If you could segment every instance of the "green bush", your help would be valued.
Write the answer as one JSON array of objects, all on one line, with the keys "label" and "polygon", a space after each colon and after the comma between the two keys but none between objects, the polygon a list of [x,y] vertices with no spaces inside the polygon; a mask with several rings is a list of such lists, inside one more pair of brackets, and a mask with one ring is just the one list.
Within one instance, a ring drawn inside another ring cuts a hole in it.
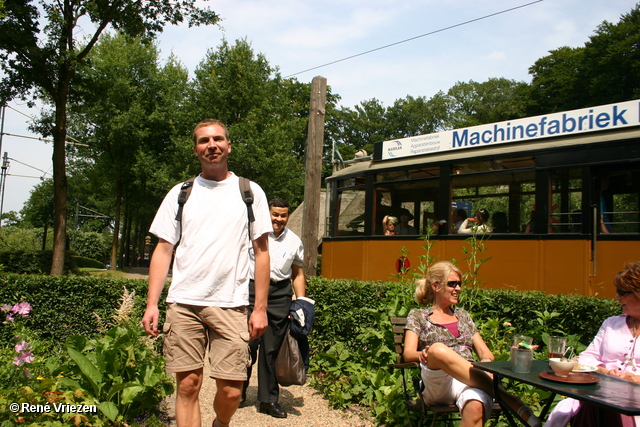
[{"label": "green bush", "polygon": [[[44,232],[44,228],[25,228],[21,226],[3,226],[0,229],[0,251],[37,251],[43,249]],[[53,231],[51,228],[47,234],[46,245],[45,249],[52,249],[53,235]]]},{"label": "green bush", "polygon": [[[351,350],[355,350],[359,345],[356,338],[360,333],[360,327],[371,323],[371,315],[370,310],[379,308],[381,303],[388,300],[392,292],[396,292],[398,284],[394,287],[382,282],[365,282],[347,279],[326,280],[311,276],[308,281],[308,288],[307,292],[316,302],[315,308],[316,312],[313,334],[310,343],[313,352],[323,352],[336,342],[341,341]],[[408,287],[400,285],[402,288],[406,288],[407,296],[409,291]]]},{"label": "green bush", "polygon": [[105,269],[105,263],[101,261],[91,258],[80,256],[71,256],[78,268],[88,268]]},{"label": "green bush", "polygon": [[[4,251],[0,252],[0,264],[4,266],[4,271],[13,273],[34,274],[45,274],[50,273],[52,261],[52,250],[36,251],[12,250],[10,251]],[[76,274],[79,272],[77,267],[74,263],[71,255],[67,252],[65,255],[65,262],[64,269],[65,273],[72,273]]]},{"label": "green bush", "polygon": [[[61,343],[72,335],[94,336],[98,328],[96,314],[103,319],[109,318],[120,302],[123,288],[136,292],[135,316],[141,318],[144,311],[148,285],[146,280],[87,276],[54,276],[9,274],[1,273],[0,278],[0,304],[14,304],[25,300],[37,308],[26,321],[26,325],[43,339],[52,338]],[[165,309],[164,296],[160,302],[161,311]],[[0,344],[6,341],[7,337],[3,337],[0,329]]]},{"label": "green bush", "polygon": [[[134,294],[124,291],[118,310],[102,321],[102,327],[93,339],[78,334],[70,337],[63,347],[58,342],[39,340],[23,322],[39,310],[25,301],[14,305],[3,305],[0,310],[0,329],[9,331],[13,345],[0,348],[0,426],[21,424],[33,426],[40,425],[54,426],[85,425],[100,426],[167,425],[168,419],[163,399],[174,391],[173,379],[166,373],[164,357],[154,350],[155,339],[148,336],[141,327],[138,319],[133,317],[135,303]],[[72,406],[87,405],[85,412],[48,411],[20,412],[12,406],[25,403],[36,405],[68,405]]]},{"label": "green bush", "polygon": [[502,318],[506,321],[510,322],[517,332],[525,331],[541,345],[543,338],[543,333],[562,335],[573,335],[579,337],[579,341],[586,344],[590,343],[605,318],[621,313],[619,303],[613,299],[589,297],[575,294],[556,294],[548,295],[541,291],[522,291],[495,289],[485,289],[478,292],[478,297],[473,300],[467,300],[463,291],[460,305],[464,307],[470,312],[474,314],[474,321],[479,324],[491,318]]},{"label": "green bush", "polygon": [[[353,280],[330,280],[314,277],[309,279],[308,295],[316,301],[316,317],[310,337],[311,351],[311,384],[323,392],[333,407],[345,407],[362,403],[378,421],[387,425],[407,425],[401,394],[399,372],[390,368],[394,360],[394,347],[389,318],[406,316],[411,308],[417,307],[414,297],[414,284],[404,282],[361,282]],[[86,276],[61,276],[27,275],[0,273],[0,304],[15,304],[22,301],[28,302],[35,308],[24,322],[39,338],[60,345],[74,334],[96,339],[99,323],[95,314],[107,320],[120,303],[123,287],[136,292],[135,306],[131,319],[140,319],[144,310],[147,291],[147,281]],[[497,355],[505,353],[513,333],[531,334],[540,345],[548,334],[559,332],[573,338],[574,343],[589,344],[604,318],[621,313],[616,300],[570,295],[548,295],[538,292],[465,288],[459,305],[470,311],[486,341]],[[0,348],[12,348],[15,337],[0,327]],[[532,397],[526,402],[539,401],[535,391],[524,391]],[[162,296],[160,302],[161,314],[167,309]]]},{"label": "green bush", "polygon": [[[389,369],[394,362],[394,346],[389,317],[405,317],[410,309],[418,306],[413,297],[415,285],[404,282],[360,282],[353,280],[333,280],[309,278],[308,295],[316,301],[316,316],[310,338],[312,354],[310,371],[312,375],[311,384],[321,390],[332,406],[342,409],[361,402],[380,423],[390,426],[408,424],[402,401],[399,372]],[[570,344],[580,350],[590,343],[604,319],[621,312],[616,300],[572,295],[547,295],[541,292],[463,288],[460,305],[471,313],[481,333],[498,359],[507,357],[513,333],[521,333],[533,336],[536,343],[542,346],[538,354],[544,356],[544,342],[549,334],[562,334],[571,338]],[[537,390],[521,388],[520,394],[528,404],[539,405],[541,395]]]},{"label": "green bush", "polygon": [[72,251],[78,255],[84,257],[100,260],[103,266],[109,261],[111,251],[112,237],[108,235],[95,232],[82,231],[78,230],[68,232],[69,245]]}]

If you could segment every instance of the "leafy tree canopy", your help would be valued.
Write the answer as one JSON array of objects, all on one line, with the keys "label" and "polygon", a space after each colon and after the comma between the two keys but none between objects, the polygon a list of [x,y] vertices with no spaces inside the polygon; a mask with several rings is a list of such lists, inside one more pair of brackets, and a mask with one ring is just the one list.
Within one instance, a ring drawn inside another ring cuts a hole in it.
[{"label": "leafy tree canopy", "polygon": [[563,47],[551,51],[549,55],[538,60],[528,71],[533,77],[530,90],[529,114],[533,115],[574,109],[636,99],[640,97],[640,3],[628,13],[623,15],[617,25],[606,21],[599,25],[584,47],[573,48]]},{"label": "leafy tree canopy", "polygon": [[[47,102],[53,105],[55,110],[53,125],[49,130],[54,139],[53,165],[55,202],[54,219],[54,242],[51,274],[63,274],[66,245],[67,211],[66,135],[67,129],[67,105],[77,72],[86,65],[86,58],[108,26],[124,34],[150,39],[163,29],[165,23],[178,24],[187,18],[189,25],[214,24],[220,19],[213,11],[196,7],[195,0],[148,0],[144,2],[128,0],[67,0],[59,2],[42,0],[38,5],[31,0],[5,0],[5,16],[0,19],[0,69],[5,74],[0,81],[0,104],[16,97],[27,99],[34,91]],[[77,26],[83,21],[83,33],[90,32],[82,42],[76,39]]]}]

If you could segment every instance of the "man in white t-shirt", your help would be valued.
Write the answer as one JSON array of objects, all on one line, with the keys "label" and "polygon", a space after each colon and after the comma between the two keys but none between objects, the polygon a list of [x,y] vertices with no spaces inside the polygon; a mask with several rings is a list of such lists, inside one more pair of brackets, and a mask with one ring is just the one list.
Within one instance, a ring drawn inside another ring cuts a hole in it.
[{"label": "man in white t-shirt", "polygon": [[[178,216],[178,198],[183,184],[173,186],[162,203],[149,230],[159,239],[151,259],[147,305],[142,322],[147,333],[158,336],[158,301],[166,282],[175,244],[180,243],[176,250],[172,273],[172,281],[167,298],[168,308],[164,327],[164,347],[168,371],[176,374],[177,388],[175,411],[178,426],[201,425],[199,394],[203,379],[204,356],[208,350],[211,367],[210,376],[216,379],[217,391],[213,405],[216,415],[213,427],[226,427],[237,409],[250,360],[247,342],[261,336],[267,328],[267,300],[269,288],[269,268],[268,233],[272,230],[266,197],[261,188],[251,181],[254,221],[249,224],[247,206],[241,195],[238,177],[228,170],[228,154],[232,152],[227,127],[220,121],[208,119],[197,124],[193,132],[194,152],[201,164],[202,172],[194,181],[190,196]],[[251,247],[255,255],[255,305],[247,322],[247,312],[251,263],[249,253]]]},{"label": "man in white t-shirt", "polygon": [[[252,365],[258,360],[258,411],[276,418],[286,418],[288,413],[278,404],[279,396],[279,386],[275,373],[275,362],[289,326],[289,314],[293,291],[297,298],[306,297],[306,279],[303,268],[304,262],[304,253],[302,241],[296,234],[286,227],[289,219],[289,204],[284,200],[277,198],[269,201],[269,207],[273,231],[269,236],[270,272],[270,283],[267,314],[268,318],[268,326],[266,332],[259,338],[250,342]],[[250,308],[253,307],[254,293],[250,284]],[[242,401],[246,399],[246,388],[249,383],[248,379],[244,385]],[[251,376],[251,368],[249,368],[248,378]]]}]

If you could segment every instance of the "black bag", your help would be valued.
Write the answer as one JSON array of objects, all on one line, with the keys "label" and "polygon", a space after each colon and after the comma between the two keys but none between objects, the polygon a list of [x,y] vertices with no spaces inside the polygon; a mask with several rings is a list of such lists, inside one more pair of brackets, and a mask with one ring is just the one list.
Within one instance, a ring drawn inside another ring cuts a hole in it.
[{"label": "black bag", "polygon": [[301,353],[298,346],[297,340],[291,336],[289,329],[287,327],[287,331],[275,363],[275,373],[277,381],[281,386],[302,385],[306,384],[306,371]]}]

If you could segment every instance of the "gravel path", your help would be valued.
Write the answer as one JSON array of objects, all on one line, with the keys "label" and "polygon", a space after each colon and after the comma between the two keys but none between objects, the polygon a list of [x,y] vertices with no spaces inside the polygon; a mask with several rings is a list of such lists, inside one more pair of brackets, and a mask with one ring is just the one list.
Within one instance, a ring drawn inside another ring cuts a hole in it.
[{"label": "gravel path", "polygon": [[[246,426],[261,427],[373,427],[377,425],[369,420],[363,419],[353,411],[343,411],[331,409],[318,391],[307,385],[299,386],[281,387],[279,403],[288,414],[287,419],[277,419],[257,411],[257,379],[256,375],[257,369],[253,369],[253,373],[250,384],[247,390],[247,398],[245,406],[238,409],[231,422],[232,427]],[[200,402],[202,417],[202,427],[210,427],[215,416],[212,405],[213,400],[216,390],[215,380],[205,376],[200,395]],[[208,367],[204,367],[206,373]]]},{"label": "gravel path", "polygon": [[[279,403],[288,414],[287,419],[277,419],[257,411],[257,366],[253,371],[252,377],[247,392],[247,399],[244,407],[239,408],[232,420],[231,426],[236,427],[244,426],[261,427],[376,427],[375,423],[370,420],[361,418],[356,411],[345,411],[331,409],[326,401],[319,392],[308,385],[300,386],[281,387]],[[203,386],[200,393],[200,401],[202,417],[202,427],[210,427],[215,416],[213,409],[213,400],[216,390],[215,380],[205,375]],[[139,279],[148,279],[148,269],[132,268],[126,273],[124,277]],[[171,398],[169,405],[171,418],[173,419],[173,401]],[[205,374],[209,367],[205,366]]]}]

